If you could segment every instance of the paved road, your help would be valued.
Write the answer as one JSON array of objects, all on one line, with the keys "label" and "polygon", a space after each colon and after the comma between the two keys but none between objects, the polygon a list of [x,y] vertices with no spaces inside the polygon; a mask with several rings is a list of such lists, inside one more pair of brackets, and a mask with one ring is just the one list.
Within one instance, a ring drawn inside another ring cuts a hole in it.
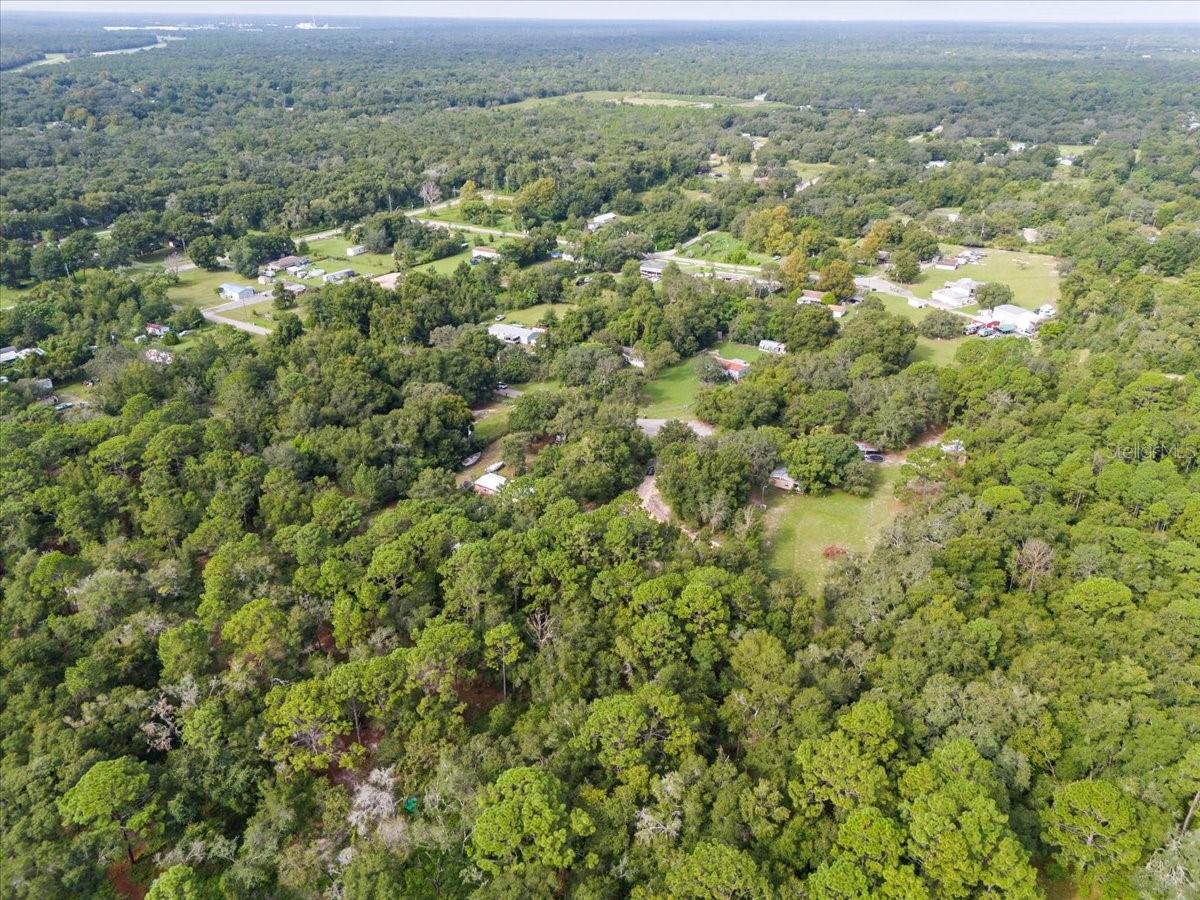
[{"label": "paved road", "polygon": [[272,333],[270,329],[251,323],[241,321],[223,316],[211,309],[205,309],[200,311],[206,320],[219,324],[224,324],[254,335],[267,336]]},{"label": "paved road", "polygon": [[519,238],[527,237],[527,232],[509,231],[455,222],[448,222],[437,219],[426,218],[418,215],[410,214],[413,219],[426,226],[452,230],[457,230],[492,236]]},{"label": "paved road", "polygon": [[225,312],[262,302],[263,297],[256,295],[249,298],[238,300],[234,300],[201,310],[202,315],[208,320],[220,324],[225,324],[251,334],[263,336],[270,335],[272,330],[256,324],[245,322],[222,315]]}]

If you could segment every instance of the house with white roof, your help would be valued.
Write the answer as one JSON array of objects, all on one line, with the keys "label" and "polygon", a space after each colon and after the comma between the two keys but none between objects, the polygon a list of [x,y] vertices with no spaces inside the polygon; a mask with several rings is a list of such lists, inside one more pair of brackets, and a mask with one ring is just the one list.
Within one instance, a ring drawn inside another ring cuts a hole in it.
[{"label": "house with white roof", "polygon": [[504,488],[507,483],[507,478],[497,472],[489,472],[482,475],[474,481],[472,486],[476,493],[487,496],[493,496],[499,493]]},{"label": "house with white roof", "polygon": [[586,226],[587,230],[593,232],[613,222],[617,219],[617,214],[613,212],[607,212],[598,215],[589,220]]},{"label": "house with white roof", "polygon": [[544,328],[527,327],[502,323],[497,323],[489,326],[487,330],[490,335],[508,344],[516,345],[524,347],[534,347],[543,335],[548,331]]},{"label": "house with white roof", "polygon": [[240,285],[233,283],[222,283],[219,287],[219,293],[221,297],[227,300],[240,300],[247,299],[253,296],[255,292],[254,288],[248,285]]},{"label": "house with white roof", "polygon": [[758,348],[761,352],[777,355],[782,355],[786,354],[787,350],[786,344],[778,341],[763,339],[758,343]]},{"label": "house with white roof", "polygon": [[933,291],[930,299],[949,307],[956,308],[971,304],[974,300],[976,292],[984,283],[968,278],[962,278],[954,281],[945,282],[944,287]]}]

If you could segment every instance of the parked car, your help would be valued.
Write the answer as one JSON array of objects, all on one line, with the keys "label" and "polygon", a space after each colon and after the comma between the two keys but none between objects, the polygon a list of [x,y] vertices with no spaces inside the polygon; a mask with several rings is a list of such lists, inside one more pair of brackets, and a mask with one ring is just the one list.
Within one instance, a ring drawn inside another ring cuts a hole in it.
[{"label": "parked car", "polygon": [[646,476],[654,476],[656,473],[656,461],[651,461],[648,466],[646,472]]},{"label": "parked car", "polygon": [[504,461],[498,461],[488,466],[485,470],[486,473],[491,474],[500,471],[505,465]]},{"label": "parked car", "polygon": [[997,333],[992,329],[987,327],[983,327],[978,330],[977,335],[983,337],[987,338],[995,335]]},{"label": "parked car", "polygon": [[868,462],[875,463],[880,463],[884,462],[884,456],[877,453],[868,453],[863,456],[863,459]]},{"label": "parked car", "polygon": [[504,382],[497,382],[497,389],[502,390],[508,389],[509,385]]},{"label": "parked car", "polygon": [[499,322],[503,321],[505,318],[505,314],[501,314],[496,316],[495,317],[494,321]]}]

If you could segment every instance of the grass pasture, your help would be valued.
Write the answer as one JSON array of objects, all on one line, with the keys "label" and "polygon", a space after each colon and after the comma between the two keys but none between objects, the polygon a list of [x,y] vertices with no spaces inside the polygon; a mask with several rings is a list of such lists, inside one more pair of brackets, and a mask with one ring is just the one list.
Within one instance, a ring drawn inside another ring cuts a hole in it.
[{"label": "grass pasture", "polygon": [[775,569],[801,576],[810,587],[818,587],[828,574],[833,562],[824,556],[826,547],[836,546],[857,553],[867,552],[872,548],[886,526],[894,520],[902,507],[891,491],[899,470],[897,466],[880,466],[880,481],[871,497],[857,497],[838,491],[823,495],[805,495],[788,493],[772,488],[767,493],[768,511],[766,517],[771,549],[771,563]]},{"label": "grass pasture", "polygon": [[[697,355],[665,369],[655,378],[646,385],[645,392],[646,401],[639,411],[641,415],[648,418],[685,419],[691,416],[693,402],[703,387],[696,373],[697,362],[703,354]],[[752,363],[765,355],[755,347],[726,340],[712,348],[723,358],[738,358]]]},{"label": "grass pasture", "polygon": [[[308,253],[313,265],[329,272],[350,267],[360,274],[377,275],[395,271],[395,265],[391,254],[363,254],[353,257],[347,257],[345,251],[354,244],[344,236],[338,235],[308,242]],[[309,279],[304,283],[313,284],[320,284],[320,279]]]},{"label": "grass pasture", "polygon": [[263,288],[255,280],[246,278],[231,270],[225,269],[210,271],[198,267],[178,274],[179,282],[168,290],[168,297],[173,303],[184,306],[209,307],[223,302],[217,293],[219,284],[226,282],[248,285],[257,291]]},{"label": "grass pasture", "polygon": [[[963,266],[954,271],[931,268],[922,271],[916,283],[908,286],[915,295],[927,299],[946,282],[964,278],[971,278],[983,282],[998,282],[1006,284],[1014,290],[1014,304],[1029,309],[1034,309],[1047,302],[1056,302],[1059,295],[1058,261],[1055,257],[1024,252],[998,250],[988,248],[981,263]],[[955,246],[943,246],[943,253],[954,254],[963,249]],[[967,306],[964,311],[974,311],[975,307]]]},{"label": "grass pasture", "polygon": [[453,273],[461,263],[470,261],[471,255],[469,249],[460,253],[413,267],[413,271],[425,271],[443,275],[448,275]]},{"label": "grass pasture", "polygon": [[835,170],[838,166],[828,163],[809,163],[798,160],[788,160],[788,166],[801,179],[811,181],[813,178],[825,175]]}]

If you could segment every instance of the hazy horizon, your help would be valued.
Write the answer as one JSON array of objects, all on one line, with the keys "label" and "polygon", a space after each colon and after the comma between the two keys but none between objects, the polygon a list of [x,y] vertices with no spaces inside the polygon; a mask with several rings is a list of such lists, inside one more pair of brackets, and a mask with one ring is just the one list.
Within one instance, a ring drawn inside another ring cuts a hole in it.
[{"label": "hazy horizon", "polygon": [[512,0],[502,3],[473,0],[393,0],[386,2],[355,0],[339,3],[331,14],[329,3],[305,0],[284,4],[259,0],[180,0],[171,3],[128,0],[6,0],[5,12],[120,14],[167,18],[183,16],[268,16],[284,19],[371,17],[383,18],[568,20],[573,21],[788,22],[826,22],[845,23],[898,22],[1024,24],[1200,24],[1200,4],[1191,0],[1149,0],[1134,4],[1112,0],[1085,2],[1016,0],[964,3],[874,0],[811,2],[781,2],[777,0],[752,0],[734,5],[716,0],[622,0],[558,2],[543,0]]}]

